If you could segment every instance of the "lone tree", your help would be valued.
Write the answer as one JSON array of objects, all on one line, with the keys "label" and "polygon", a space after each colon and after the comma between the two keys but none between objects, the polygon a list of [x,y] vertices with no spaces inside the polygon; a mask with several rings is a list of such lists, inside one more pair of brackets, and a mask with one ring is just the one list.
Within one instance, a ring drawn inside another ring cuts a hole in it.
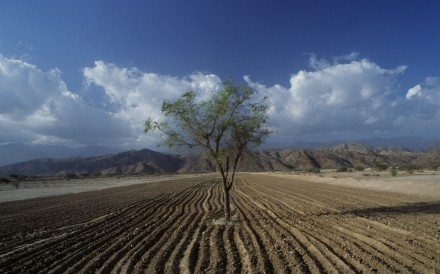
[{"label": "lone tree", "polygon": [[164,101],[161,109],[167,120],[161,123],[153,121],[149,118],[145,122],[145,132],[147,133],[153,130],[157,130],[165,136],[165,144],[170,147],[176,147],[201,148],[208,152],[222,178],[224,197],[225,220],[230,221],[230,191],[234,183],[237,165],[241,156],[246,148],[255,147],[261,144],[270,131],[266,126],[267,117],[266,112],[268,107],[264,102],[266,98],[259,100],[255,99],[253,91],[249,86],[234,86],[231,82],[226,82],[221,90],[215,93],[206,100],[197,100],[195,92],[190,90],[185,93],[178,99],[172,102]]}]

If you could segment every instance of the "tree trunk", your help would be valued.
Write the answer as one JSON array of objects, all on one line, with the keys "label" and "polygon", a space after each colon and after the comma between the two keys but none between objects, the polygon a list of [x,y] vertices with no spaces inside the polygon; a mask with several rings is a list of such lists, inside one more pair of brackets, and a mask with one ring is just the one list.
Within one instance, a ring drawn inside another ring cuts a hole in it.
[{"label": "tree trunk", "polygon": [[231,191],[226,188],[228,187],[224,187],[224,205],[225,217],[226,221],[230,221],[231,220],[230,211],[230,198],[229,191]]}]

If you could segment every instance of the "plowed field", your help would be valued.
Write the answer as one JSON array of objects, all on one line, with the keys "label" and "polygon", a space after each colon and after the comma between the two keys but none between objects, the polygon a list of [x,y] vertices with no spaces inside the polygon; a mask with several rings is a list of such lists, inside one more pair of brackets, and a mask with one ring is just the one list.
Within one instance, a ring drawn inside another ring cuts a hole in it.
[{"label": "plowed field", "polygon": [[300,181],[267,175],[241,174],[232,192],[234,223],[225,225],[213,221],[223,216],[221,184],[216,178],[208,176],[182,180],[131,186],[69,195],[12,202],[0,203],[0,273],[110,273],[308,273],[336,272],[343,273],[376,272],[383,273],[440,273],[440,202],[416,196]]}]

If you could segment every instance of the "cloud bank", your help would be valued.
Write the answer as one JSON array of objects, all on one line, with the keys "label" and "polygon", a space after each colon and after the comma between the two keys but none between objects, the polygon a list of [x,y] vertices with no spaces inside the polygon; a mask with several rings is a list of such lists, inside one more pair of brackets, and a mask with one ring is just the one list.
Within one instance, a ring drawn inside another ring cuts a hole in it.
[{"label": "cloud bank", "polygon": [[290,81],[290,87],[283,87],[279,85],[268,87],[254,82],[248,77],[244,78],[248,84],[260,91],[268,94],[270,105],[270,123],[280,137],[289,138],[300,136],[307,138],[319,136],[323,139],[330,136],[334,138],[345,138],[352,136],[398,130],[395,122],[396,116],[400,110],[398,101],[399,93],[396,84],[399,76],[405,72],[406,67],[402,66],[392,69],[385,69],[367,59],[353,60],[353,54],[345,58],[335,58],[335,62],[331,63],[325,60],[317,60],[315,56],[310,57],[310,71],[302,70],[291,76]]},{"label": "cloud bank", "polygon": [[161,112],[161,105],[164,100],[171,100],[179,97],[186,91],[190,89],[197,91],[200,99],[209,96],[209,92],[214,92],[220,88],[222,84],[221,80],[217,75],[195,73],[187,77],[175,77],[143,72],[136,68],[120,68],[113,64],[109,64],[101,61],[96,61],[94,67],[84,69],[83,71],[86,82],[88,86],[94,85],[99,87],[104,91],[105,95],[103,99],[107,104],[111,105],[113,110],[111,114],[115,117],[121,120],[130,127],[134,140],[127,140],[131,142],[150,145],[158,143],[158,135],[145,135],[143,132],[143,126],[146,119],[150,117],[154,120],[160,121],[163,118]]},{"label": "cloud bank", "polygon": [[[159,142],[159,135],[144,135],[143,124],[147,116],[157,120],[162,119],[160,108],[162,101],[175,99],[189,89],[195,90],[201,100],[222,87],[222,81],[217,75],[197,73],[182,77],[143,72],[136,68],[126,68],[97,60],[92,67],[83,68],[84,90],[75,92],[69,90],[58,69],[43,71],[37,67],[21,60],[11,59],[0,55],[0,143],[12,142],[69,144],[73,145],[96,144],[111,146],[152,147]],[[399,79],[405,72],[405,66],[387,69],[367,59],[360,59],[356,53],[341,57],[335,57],[330,61],[311,55],[308,68],[294,73],[290,78],[290,86],[286,87],[280,85],[268,86],[252,81],[248,75],[243,79],[258,92],[259,96],[268,96],[269,110],[269,124],[275,134],[267,141],[274,144],[287,144],[296,140],[307,140],[320,141],[389,135],[397,136],[411,134],[416,130],[418,135],[438,135],[440,112],[440,78],[430,77],[406,91],[400,89]]]}]

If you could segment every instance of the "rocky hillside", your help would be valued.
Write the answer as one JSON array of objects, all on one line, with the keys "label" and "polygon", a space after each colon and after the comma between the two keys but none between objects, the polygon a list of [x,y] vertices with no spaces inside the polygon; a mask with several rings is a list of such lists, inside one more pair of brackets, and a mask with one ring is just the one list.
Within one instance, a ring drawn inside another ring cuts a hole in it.
[{"label": "rocky hillside", "polygon": [[434,167],[440,166],[440,150],[436,149],[432,149],[424,152],[416,152],[405,149],[397,148],[378,148],[362,144],[342,144],[334,146],[315,149],[295,149],[278,151],[270,150],[265,150],[253,152],[248,152],[243,156],[239,166],[240,171],[285,171],[314,169],[334,169],[342,167],[352,168],[361,167],[365,168],[374,167],[380,164],[388,166],[404,167],[409,166]]},{"label": "rocky hillside", "polygon": [[[278,151],[270,150],[264,150],[244,153],[239,166],[239,171],[284,171],[301,170],[313,168],[322,169],[345,167],[349,168],[364,167],[373,167],[379,164],[390,166],[412,166],[435,167],[440,166],[440,150],[434,149],[424,152],[415,152],[404,149],[390,148],[378,148],[361,144],[342,144],[339,145],[311,150],[303,149],[295,149]],[[62,175],[74,173],[79,174],[124,174],[147,173],[197,173],[214,171],[215,167],[205,154],[193,154],[185,156],[181,156],[170,154],[165,154],[145,149],[138,151],[134,150],[113,155],[83,158],[71,158],[59,160],[51,159],[39,159],[0,167],[0,175],[18,174],[23,175]]]},{"label": "rocky hillside", "polygon": [[171,173],[175,172],[184,166],[185,160],[178,155],[166,154],[145,149],[138,151],[134,150],[112,155],[101,156],[82,158],[84,157],[78,157],[63,159],[38,159],[4,166],[0,168],[0,174],[5,175],[15,174],[26,175],[62,175],[75,173],[76,174],[99,174],[104,175],[116,173],[119,174],[144,173]]}]

